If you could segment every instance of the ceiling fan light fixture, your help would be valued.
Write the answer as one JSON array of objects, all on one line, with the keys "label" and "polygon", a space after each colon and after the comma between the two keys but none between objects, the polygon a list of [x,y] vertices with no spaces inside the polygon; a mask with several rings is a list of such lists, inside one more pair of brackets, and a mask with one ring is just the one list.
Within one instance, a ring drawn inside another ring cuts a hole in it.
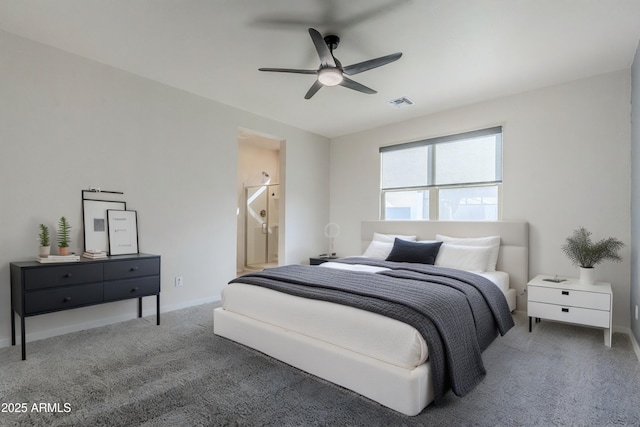
[{"label": "ceiling fan light fixture", "polygon": [[325,86],[335,86],[341,83],[343,79],[342,73],[339,69],[335,68],[324,68],[318,71],[318,80]]}]

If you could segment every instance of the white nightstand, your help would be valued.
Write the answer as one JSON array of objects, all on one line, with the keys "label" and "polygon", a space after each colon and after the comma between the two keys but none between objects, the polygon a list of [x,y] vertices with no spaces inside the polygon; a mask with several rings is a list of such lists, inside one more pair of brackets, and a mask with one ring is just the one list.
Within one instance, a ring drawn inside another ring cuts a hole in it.
[{"label": "white nightstand", "polygon": [[610,283],[602,282],[597,282],[593,285],[583,285],[578,279],[561,277],[564,281],[557,283],[543,279],[554,279],[554,276],[538,275],[529,282],[527,287],[528,301],[529,333],[532,329],[532,318],[539,319],[545,319],[600,328],[604,328],[604,339],[606,347],[611,347],[612,309],[612,301],[613,297]]}]

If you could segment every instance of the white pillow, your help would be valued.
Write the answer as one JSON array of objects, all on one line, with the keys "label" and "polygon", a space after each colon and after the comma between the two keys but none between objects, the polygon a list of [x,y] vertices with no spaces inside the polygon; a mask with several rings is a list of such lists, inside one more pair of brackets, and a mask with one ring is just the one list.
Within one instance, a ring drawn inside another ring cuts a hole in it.
[{"label": "white pillow", "polygon": [[435,261],[435,265],[438,266],[453,268],[475,272],[481,272],[485,271],[489,257],[491,253],[492,247],[486,246],[467,246],[455,245],[444,242],[441,246]]},{"label": "white pillow", "polygon": [[373,239],[371,240],[375,241],[384,242],[393,244],[395,239],[396,238],[397,238],[408,241],[416,241],[417,236],[401,235],[391,235],[376,233],[374,231]]},{"label": "white pillow", "polygon": [[490,254],[486,265],[484,271],[496,271],[496,266],[498,258],[501,241],[500,236],[493,236],[474,238],[459,238],[442,235],[436,235],[437,240],[450,244],[462,246],[476,247],[478,246],[491,248]]},{"label": "white pillow", "polygon": [[373,240],[369,245],[366,250],[362,256],[372,258],[385,260],[390,253],[393,247],[393,243],[384,242]]}]

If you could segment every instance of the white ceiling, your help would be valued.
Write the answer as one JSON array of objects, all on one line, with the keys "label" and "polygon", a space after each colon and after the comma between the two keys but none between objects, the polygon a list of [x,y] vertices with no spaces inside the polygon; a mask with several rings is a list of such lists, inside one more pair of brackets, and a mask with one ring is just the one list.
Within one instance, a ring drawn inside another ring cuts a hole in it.
[{"label": "white ceiling", "polygon": [[[207,0],[0,0],[0,29],[86,57],[174,87],[322,135],[333,137],[493,98],[630,67],[640,38],[640,0]],[[315,76],[259,72],[258,67],[272,67],[317,69],[318,59],[308,32],[310,26],[325,34],[335,32],[342,40],[334,55],[346,65],[400,51],[403,58],[393,63],[352,77],[379,92],[368,96],[342,87],[323,88],[310,100],[303,99]],[[391,108],[385,101],[402,96],[409,96],[416,105],[402,109]]]}]

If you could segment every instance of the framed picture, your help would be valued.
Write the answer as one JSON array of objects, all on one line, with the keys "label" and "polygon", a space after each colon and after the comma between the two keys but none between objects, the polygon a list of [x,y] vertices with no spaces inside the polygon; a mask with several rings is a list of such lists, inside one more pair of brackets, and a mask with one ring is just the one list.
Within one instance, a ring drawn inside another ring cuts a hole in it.
[{"label": "framed picture", "polygon": [[84,240],[84,247],[85,251],[96,250],[100,250],[106,252],[109,250],[107,225],[107,210],[126,210],[126,203],[122,201],[109,201],[103,200],[83,199],[83,218]]},{"label": "framed picture", "polygon": [[125,210],[107,210],[109,250],[109,255],[138,254],[137,211]]}]

